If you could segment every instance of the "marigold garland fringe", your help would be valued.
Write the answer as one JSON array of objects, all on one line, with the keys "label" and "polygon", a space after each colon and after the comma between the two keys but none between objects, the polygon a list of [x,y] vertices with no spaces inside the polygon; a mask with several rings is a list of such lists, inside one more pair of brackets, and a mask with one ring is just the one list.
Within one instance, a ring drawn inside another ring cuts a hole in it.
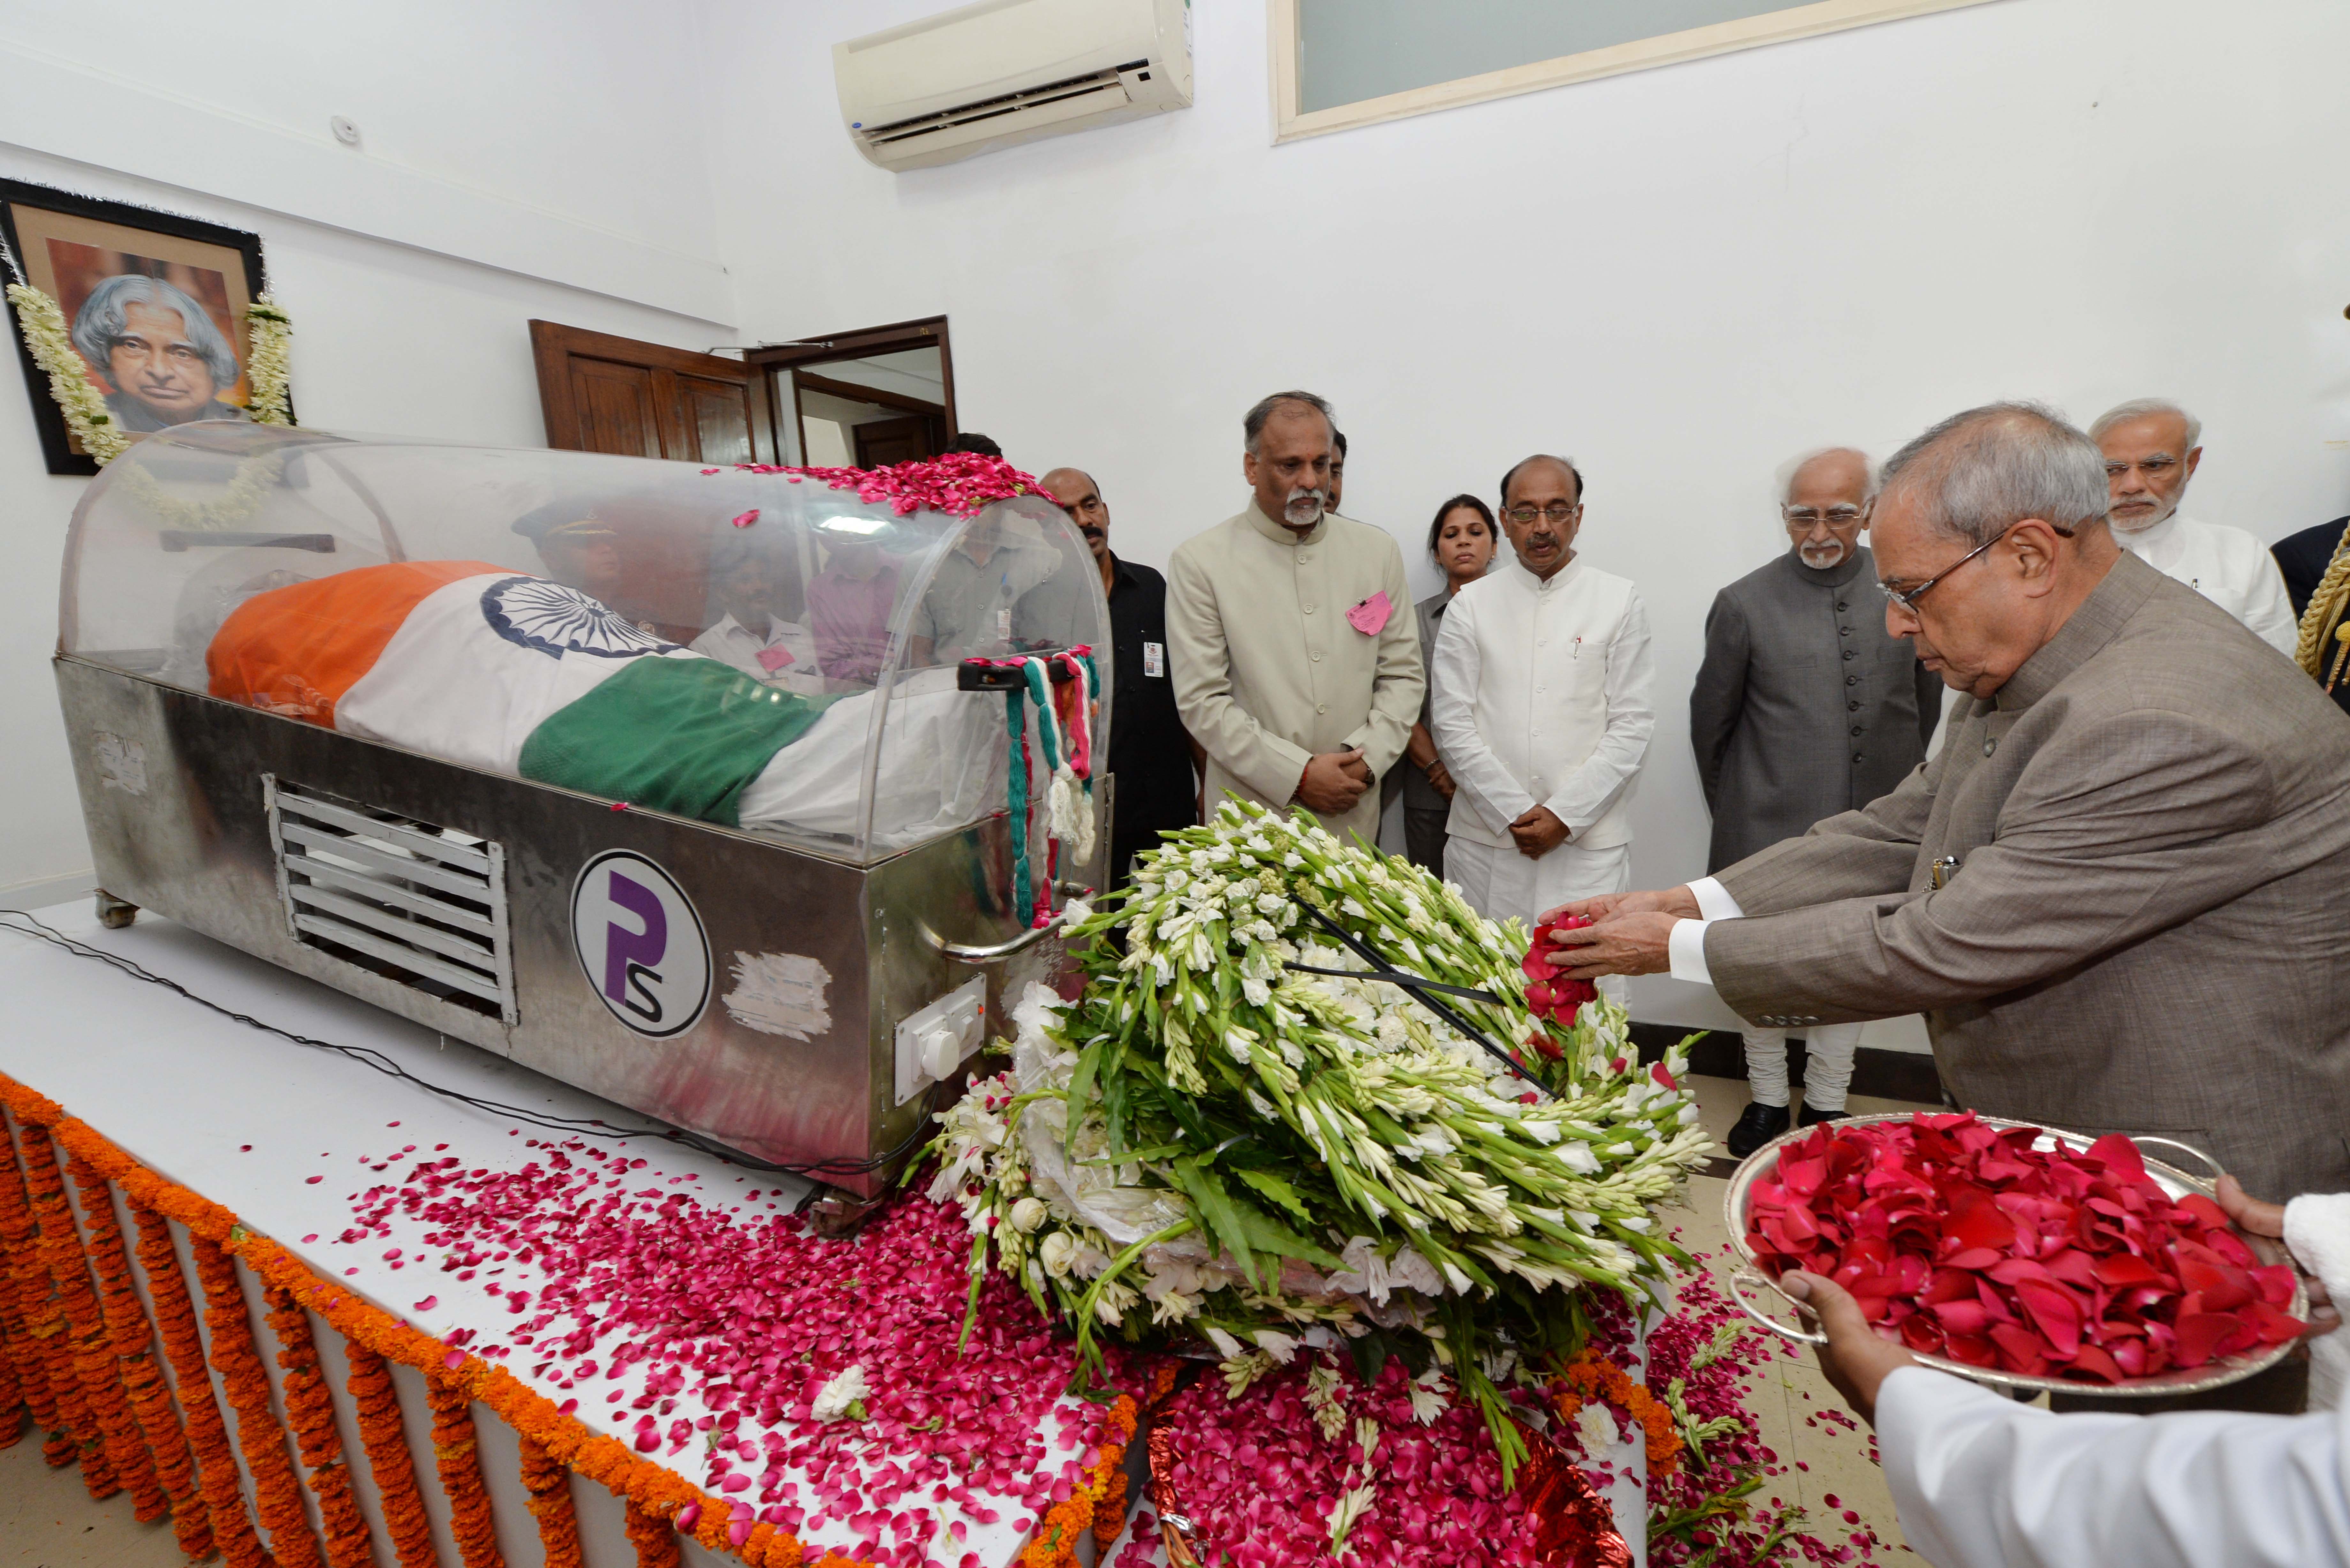
[{"label": "marigold garland fringe", "polygon": [[309,1469],[307,1483],[317,1501],[325,1532],[325,1552],[331,1568],[374,1568],[369,1530],[354,1497],[329,1388],[320,1368],[307,1311],[283,1288],[269,1286],[264,1292],[269,1320],[281,1346],[277,1359],[284,1375],[282,1391],[287,1422],[295,1433],[301,1460]]},{"label": "marigold garland fringe", "polygon": [[583,1554],[575,1509],[569,1489],[569,1472],[540,1444],[525,1436],[519,1440],[521,1481],[529,1496],[528,1507],[536,1521],[546,1568],[582,1568]]},{"label": "marigold garland fringe", "polygon": [[451,1507],[451,1527],[465,1568],[504,1568],[479,1460],[470,1396],[458,1382],[427,1374],[428,1404],[432,1412],[432,1438],[437,1468]]},{"label": "marigold garland fringe", "polygon": [[346,1340],[345,1352],[349,1372],[346,1386],[355,1407],[357,1425],[400,1568],[441,1568],[407,1438],[402,1413],[388,1362],[355,1340]]},{"label": "marigold garland fringe", "polygon": [[281,1430],[271,1409],[270,1386],[252,1333],[247,1305],[232,1257],[208,1236],[192,1236],[192,1251],[207,1303],[205,1321],[210,1329],[211,1364],[220,1376],[235,1418],[238,1444],[254,1483],[255,1515],[268,1534],[270,1552],[281,1568],[320,1568],[321,1556]]},{"label": "marigold garland fringe", "polygon": [[[253,1432],[264,1439],[245,1450],[256,1480],[257,1511],[276,1542],[287,1501],[302,1526],[276,1553],[285,1568],[322,1568],[293,1469],[268,1410],[268,1388],[231,1259],[334,1327],[352,1351],[352,1392],[367,1417],[364,1358],[398,1362],[425,1374],[433,1407],[436,1452],[454,1435],[479,1489],[479,1461],[472,1448],[471,1402],[481,1402],[546,1457],[624,1498],[641,1563],[678,1563],[675,1518],[689,1506],[700,1505],[689,1532],[700,1544],[760,1568],[803,1568],[803,1544],[788,1532],[760,1522],[739,1542],[730,1539],[730,1504],[572,1417],[503,1368],[459,1351],[319,1278],[277,1243],[244,1227],[230,1210],[148,1171],[56,1103],[0,1074],[0,1103],[31,1131],[37,1127],[121,1190],[142,1227],[141,1263],[158,1234],[169,1248],[168,1219],[187,1228],[213,1333],[213,1362],[238,1417],[240,1444]],[[149,1268],[151,1288],[178,1285],[183,1324],[158,1296],[159,1324],[180,1386],[196,1398],[182,1404],[214,1530],[231,1568],[265,1568],[269,1562],[244,1521],[221,1417],[198,1363],[192,1378],[179,1355],[193,1333],[192,1307],[173,1256],[169,1269]],[[1122,1397],[1110,1413],[1110,1433],[1070,1499],[1051,1510],[1021,1561],[1031,1568],[1070,1568],[1081,1531],[1100,1530],[1138,1421],[1134,1400]],[[9,1182],[0,1179],[0,1235],[24,1279],[36,1271],[41,1294],[18,1293],[30,1338],[38,1337],[29,1307],[36,1298],[65,1324],[40,1262],[28,1271],[10,1229]],[[396,1399],[387,1399],[359,1428],[379,1477],[397,1471],[368,1439],[371,1431],[389,1440],[400,1437]],[[474,1536],[487,1555],[467,1549],[465,1525],[457,1529],[467,1568],[502,1565],[484,1491]],[[431,1564],[429,1532],[399,1544],[402,1568]],[[59,1408],[68,1444],[94,1431],[84,1409]],[[88,1480],[95,1465],[113,1490],[112,1477],[92,1435],[80,1445]],[[860,1568],[853,1560],[827,1552],[812,1568]],[[55,1382],[59,1352],[50,1345],[39,1359]],[[1149,1397],[1162,1399],[1172,1376],[1162,1374]],[[462,1436],[444,1419],[444,1405],[463,1420]],[[216,1471],[229,1478],[225,1498],[213,1490]],[[70,1359],[62,1363],[68,1388],[77,1383]],[[253,1418],[245,1403],[258,1390]],[[196,1408],[210,1410],[210,1431]]]},{"label": "marigold garland fringe", "polygon": [[269,1562],[245,1511],[239,1472],[211,1382],[196,1314],[168,1220],[125,1192],[140,1235],[138,1254],[154,1307],[157,1329],[174,1378],[176,1397],[208,1516],[212,1539],[229,1568],[265,1568]]},{"label": "marigold garland fringe", "polygon": [[[19,1393],[36,1426],[47,1433],[58,1428],[60,1421],[45,1364],[43,1342],[33,1334],[31,1312],[36,1302],[17,1276],[30,1273],[38,1264],[31,1239],[32,1224],[15,1147],[4,1118],[0,1120],[0,1331],[5,1334]],[[55,1467],[71,1458],[70,1449],[60,1458],[52,1441],[45,1457]]]},{"label": "marigold garland fringe", "polygon": [[198,1492],[193,1462],[166,1379],[154,1354],[155,1338],[135,1285],[110,1184],[83,1161],[76,1160],[69,1170],[78,1194],[86,1253],[98,1282],[99,1303],[121,1381],[158,1480],[168,1500],[174,1530],[184,1554],[200,1561],[213,1552],[208,1512]]},{"label": "marigold garland fringe", "polygon": [[168,1505],[130,1412],[99,1312],[51,1138],[45,1129],[31,1126],[23,1132],[21,1151],[38,1238],[60,1309],[70,1366],[66,1376],[78,1384],[88,1420],[84,1449],[85,1479],[91,1480],[92,1459],[101,1459],[109,1482],[131,1491],[135,1517],[141,1521],[160,1518]]},{"label": "marigold garland fringe", "polygon": [[675,1533],[668,1521],[645,1511],[631,1499],[624,1511],[626,1534],[636,1548],[638,1568],[681,1568],[682,1553]]}]

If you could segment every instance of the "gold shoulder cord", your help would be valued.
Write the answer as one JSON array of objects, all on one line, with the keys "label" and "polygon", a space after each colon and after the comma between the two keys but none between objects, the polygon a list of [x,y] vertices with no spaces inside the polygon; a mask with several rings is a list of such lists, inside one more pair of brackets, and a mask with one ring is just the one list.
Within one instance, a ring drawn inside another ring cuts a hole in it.
[{"label": "gold shoulder cord", "polygon": [[2350,626],[2344,625],[2345,611],[2350,611],[2350,528],[2346,528],[2322,578],[2313,593],[2299,627],[2295,660],[2330,693],[2342,675],[2345,660],[2350,660]]}]

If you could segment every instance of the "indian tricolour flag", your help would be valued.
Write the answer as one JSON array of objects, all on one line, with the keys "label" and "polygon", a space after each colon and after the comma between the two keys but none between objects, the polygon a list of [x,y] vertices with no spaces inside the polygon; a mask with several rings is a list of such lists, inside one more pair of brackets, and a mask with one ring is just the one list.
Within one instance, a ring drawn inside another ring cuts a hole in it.
[{"label": "indian tricolour flag", "polygon": [[652,637],[580,590],[479,562],[417,562],[363,567],[267,591],[240,605],[212,640],[207,658],[211,695],[463,763],[729,826],[736,825],[740,794],[776,753],[812,726],[826,702],[772,689],[723,663]]}]

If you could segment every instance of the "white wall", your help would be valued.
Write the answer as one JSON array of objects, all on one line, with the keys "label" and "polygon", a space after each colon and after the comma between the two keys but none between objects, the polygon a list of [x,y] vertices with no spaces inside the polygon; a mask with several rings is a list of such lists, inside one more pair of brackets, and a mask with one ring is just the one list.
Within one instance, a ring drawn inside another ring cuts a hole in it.
[{"label": "white wall", "polygon": [[[302,5],[275,1],[234,9],[140,4],[96,29],[87,7],[14,5],[0,15],[0,174],[166,210],[261,233],[271,284],[295,319],[294,392],[301,418],[324,428],[545,444],[525,321],[535,317],[695,348],[733,341],[731,290],[718,264],[691,39],[621,4]],[[7,753],[0,802],[0,904],[58,895],[87,882],[88,860],[47,661],[56,641],[56,586],[67,522],[88,480],[46,474],[12,347],[0,351],[0,573],[15,597],[0,626],[0,734]],[[339,147],[326,128],[336,112],[362,124],[362,150]]]},{"label": "white wall", "polygon": [[[2120,398],[2162,391],[2191,401],[2208,423],[2195,510],[2273,537],[2350,510],[2350,213],[2336,198],[2350,109],[2338,80],[2350,20],[2339,0],[2013,0],[1271,147],[1262,5],[1198,6],[1195,109],[900,176],[866,165],[839,128],[826,45],[937,9],[931,0],[705,0],[704,36],[730,40],[716,76],[720,250],[733,269],[745,336],[778,338],[948,312],[961,415],[1032,471],[1076,463],[1104,483],[1119,549],[1149,563],[1241,505],[1238,417],[1260,393],[1299,383],[1333,398],[1352,443],[1347,511],[1392,528],[1430,588],[1419,543],[1436,502],[1462,488],[1488,492],[1509,461],[1537,448],[1575,454],[1589,476],[1588,558],[1640,584],[1658,633],[1659,731],[1637,806],[1636,882],[1664,885],[1702,871],[1708,826],[1685,736],[1685,701],[1712,591],[1783,547],[1767,487],[1786,454],[1832,440],[1885,452],[1939,416],[1997,396],[2047,398],[2084,421]],[[1727,1021],[1710,992],[1655,979],[1636,995],[1641,1016],[1692,1023]]]}]

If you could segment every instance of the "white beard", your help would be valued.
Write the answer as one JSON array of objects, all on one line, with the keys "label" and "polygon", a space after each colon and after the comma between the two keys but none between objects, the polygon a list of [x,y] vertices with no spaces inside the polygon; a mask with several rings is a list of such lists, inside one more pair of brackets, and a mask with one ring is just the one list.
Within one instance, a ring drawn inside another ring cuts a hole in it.
[{"label": "white beard", "polygon": [[1807,543],[1798,545],[1798,555],[1804,565],[1815,570],[1824,570],[1834,567],[1846,558],[1846,545],[1839,540],[1831,539],[1825,544],[1816,546]]},{"label": "white beard", "polygon": [[1291,527],[1305,528],[1318,523],[1326,512],[1326,500],[1323,493],[1315,489],[1294,490],[1284,503],[1283,518]]},{"label": "white beard", "polygon": [[2109,526],[2117,534],[2136,535],[2146,531],[2176,515],[2182,497],[2175,500],[2167,507],[2147,515],[2141,519],[2126,520],[2116,515],[2108,514]]}]

